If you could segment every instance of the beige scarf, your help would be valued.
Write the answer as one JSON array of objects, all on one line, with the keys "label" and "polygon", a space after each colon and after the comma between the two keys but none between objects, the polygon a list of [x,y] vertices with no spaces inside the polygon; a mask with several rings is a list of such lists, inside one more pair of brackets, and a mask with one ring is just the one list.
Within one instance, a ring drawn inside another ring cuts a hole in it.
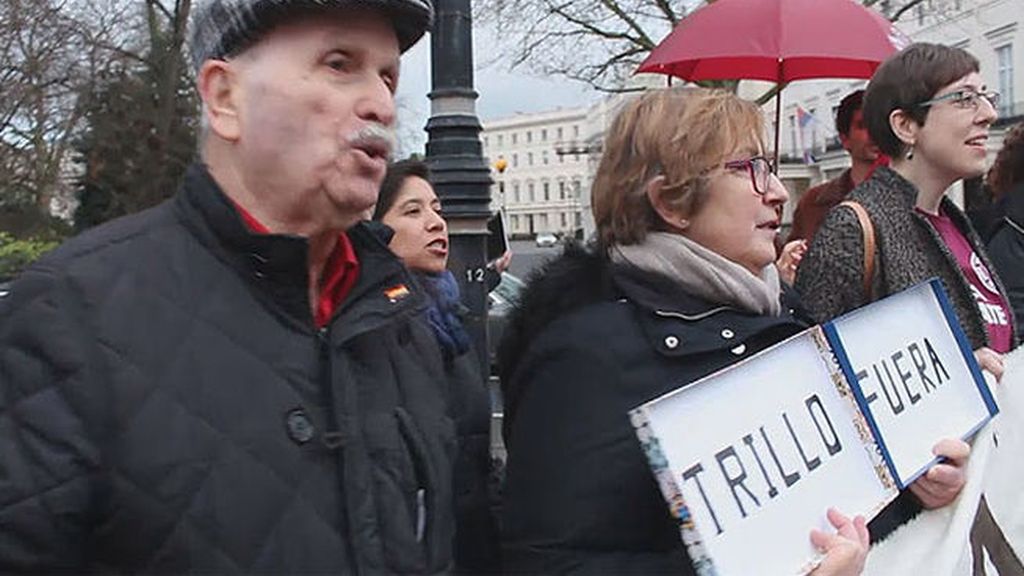
[{"label": "beige scarf", "polygon": [[619,264],[628,264],[643,270],[660,274],[671,278],[689,294],[714,302],[762,315],[778,316],[781,312],[780,295],[781,290],[778,273],[773,263],[765,267],[758,276],[736,263],[681,235],[663,232],[649,232],[642,243],[633,245],[615,245],[610,252],[612,261]]}]

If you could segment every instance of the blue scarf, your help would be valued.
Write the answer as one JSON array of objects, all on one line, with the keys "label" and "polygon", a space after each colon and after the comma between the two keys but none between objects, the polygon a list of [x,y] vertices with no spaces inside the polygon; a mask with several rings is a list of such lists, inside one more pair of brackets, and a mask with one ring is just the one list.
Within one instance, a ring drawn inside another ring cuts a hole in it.
[{"label": "blue scarf", "polygon": [[470,349],[470,339],[458,315],[461,305],[459,287],[453,274],[446,270],[439,274],[417,274],[418,278],[424,287],[428,298],[427,318],[442,351],[446,364]]}]

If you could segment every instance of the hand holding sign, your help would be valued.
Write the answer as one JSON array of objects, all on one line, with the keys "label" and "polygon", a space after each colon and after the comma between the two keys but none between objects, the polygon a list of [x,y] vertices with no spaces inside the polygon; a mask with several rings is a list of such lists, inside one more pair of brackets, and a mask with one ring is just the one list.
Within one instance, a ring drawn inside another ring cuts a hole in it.
[{"label": "hand holding sign", "polygon": [[974,355],[977,362],[982,369],[992,374],[995,378],[997,382],[1001,381],[1004,370],[1004,367],[1002,355],[986,347],[982,347],[974,351]]},{"label": "hand holding sign", "polygon": [[947,438],[936,444],[931,453],[945,461],[934,465],[924,474],[911,484],[910,490],[920,501],[925,509],[934,509],[947,505],[956,499],[965,484],[965,471],[968,458],[970,454],[970,446],[965,442],[959,439]]},{"label": "hand holding sign", "polygon": [[845,516],[832,507],[827,512],[828,521],[838,530],[835,534],[829,534],[819,530],[812,530],[811,535],[812,544],[827,554],[819,566],[811,572],[811,576],[855,576],[860,574],[863,568],[869,547],[869,534],[864,517],[859,515],[852,519]]}]

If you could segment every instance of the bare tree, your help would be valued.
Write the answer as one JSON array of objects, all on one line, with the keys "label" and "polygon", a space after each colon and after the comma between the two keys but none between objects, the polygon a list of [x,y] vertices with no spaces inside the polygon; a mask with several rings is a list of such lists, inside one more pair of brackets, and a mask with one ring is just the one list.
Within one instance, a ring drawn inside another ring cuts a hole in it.
[{"label": "bare tree", "polygon": [[110,57],[111,47],[121,45],[127,14],[122,5],[108,0],[93,2],[77,2],[70,0],[6,0],[0,7],[0,206],[33,206],[41,214],[49,213],[50,203],[61,183],[62,173],[67,165],[72,141],[80,125],[92,84],[116,59]]},{"label": "bare tree", "polygon": [[[493,24],[498,33],[500,56],[508,60],[510,68],[522,68],[546,76],[555,75],[582,82],[602,91],[624,91],[627,80],[653,48],[691,11],[714,0],[477,0],[475,7],[476,15],[481,21]],[[861,0],[868,5],[884,2],[887,15],[894,21],[925,0]]]}]

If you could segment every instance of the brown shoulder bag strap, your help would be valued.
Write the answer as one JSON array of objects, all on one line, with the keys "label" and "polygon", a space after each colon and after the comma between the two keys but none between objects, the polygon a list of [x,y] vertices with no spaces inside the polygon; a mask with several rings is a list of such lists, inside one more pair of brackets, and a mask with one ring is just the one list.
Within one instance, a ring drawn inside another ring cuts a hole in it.
[{"label": "brown shoulder bag strap", "polygon": [[863,286],[865,296],[868,301],[872,301],[872,288],[875,260],[875,237],[873,225],[865,208],[857,202],[852,200],[845,200],[838,205],[845,206],[853,210],[856,215],[862,229],[864,250],[863,259],[864,263]]}]

